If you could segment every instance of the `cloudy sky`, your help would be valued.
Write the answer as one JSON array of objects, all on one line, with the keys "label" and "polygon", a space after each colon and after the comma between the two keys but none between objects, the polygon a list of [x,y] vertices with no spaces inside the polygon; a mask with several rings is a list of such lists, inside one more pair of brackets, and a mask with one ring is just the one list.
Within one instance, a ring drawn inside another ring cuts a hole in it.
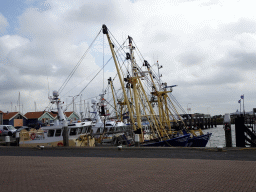
[{"label": "cloudy sky", "polygon": [[[191,108],[191,113],[209,113],[213,115],[233,112],[240,108],[238,101],[241,95],[245,95],[245,110],[250,111],[255,107],[256,97],[256,74],[256,17],[254,1],[226,0],[121,0],[20,0],[0,0],[0,110],[5,111],[14,111],[17,106],[18,97],[20,92],[24,112],[35,110],[35,101],[38,110],[44,110],[49,104],[48,93],[59,89],[101,29],[102,24],[106,24],[117,40],[121,43],[126,39],[128,35],[132,36],[144,57],[152,64],[157,61],[164,67],[161,69],[162,79],[170,85],[178,84],[173,93],[184,109]],[[83,89],[103,65],[103,34],[100,34],[93,47],[87,55],[70,81],[60,95],[64,101],[68,102]],[[103,72],[86,89],[82,94],[83,100],[99,95],[103,88]],[[115,75],[113,61],[104,70],[105,88],[108,78]],[[110,52],[106,45],[105,38],[104,58],[105,62],[110,58]]]}]

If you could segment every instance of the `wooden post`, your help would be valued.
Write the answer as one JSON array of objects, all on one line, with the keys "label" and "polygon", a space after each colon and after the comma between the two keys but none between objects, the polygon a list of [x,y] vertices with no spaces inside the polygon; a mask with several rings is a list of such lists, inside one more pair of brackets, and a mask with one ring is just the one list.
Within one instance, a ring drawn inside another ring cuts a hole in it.
[{"label": "wooden post", "polygon": [[230,114],[226,113],[228,114],[225,114],[223,123],[224,123],[225,139],[226,143],[226,147],[232,147],[232,140],[231,127],[231,123]]},{"label": "wooden post", "polygon": [[228,123],[227,122],[224,126],[225,133],[226,147],[232,147],[232,138],[231,129],[231,125]]},{"label": "wooden post", "polygon": [[68,131],[68,127],[67,122],[64,123],[63,132],[63,145],[68,147],[69,145],[69,140]]},{"label": "wooden post", "polygon": [[240,116],[242,117],[237,117],[235,120],[235,124],[236,140],[236,147],[245,147],[245,141],[244,128],[243,130],[244,124],[244,117]]}]

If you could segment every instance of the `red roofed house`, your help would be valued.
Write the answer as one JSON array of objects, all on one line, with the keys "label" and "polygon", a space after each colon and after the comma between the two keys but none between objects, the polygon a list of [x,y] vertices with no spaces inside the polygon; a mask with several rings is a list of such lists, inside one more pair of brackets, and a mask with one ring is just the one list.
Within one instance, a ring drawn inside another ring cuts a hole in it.
[{"label": "red roofed house", "polygon": [[66,115],[67,120],[76,121],[80,119],[79,115],[75,112],[64,112],[65,117]]},{"label": "red roofed house", "polygon": [[51,121],[55,119],[50,113],[51,112],[44,111],[40,111],[38,112],[27,112],[25,115],[25,116],[28,120],[27,121],[27,125],[31,127],[37,127],[39,125],[38,129],[42,124],[50,124]]},{"label": "red roofed house", "polygon": [[49,112],[47,113],[51,114],[52,118],[53,116],[55,120],[56,119],[58,115],[58,112]]},{"label": "red roofed house", "polygon": [[27,118],[25,116],[18,112],[6,112],[8,113],[3,113],[3,124],[6,125],[13,125],[15,127],[23,126],[27,125]]},{"label": "red roofed house", "polygon": [[0,111],[0,125],[4,124],[3,123],[3,113],[4,112]]},{"label": "red roofed house", "polygon": [[[80,119],[79,115],[75,112],[64,112],[65,117],[66,115],[66,120],[71,121],[69,120],[73,121],[76,121]],[[56,112],[48,112],[56,119],[57,119],[58,113]]]}]

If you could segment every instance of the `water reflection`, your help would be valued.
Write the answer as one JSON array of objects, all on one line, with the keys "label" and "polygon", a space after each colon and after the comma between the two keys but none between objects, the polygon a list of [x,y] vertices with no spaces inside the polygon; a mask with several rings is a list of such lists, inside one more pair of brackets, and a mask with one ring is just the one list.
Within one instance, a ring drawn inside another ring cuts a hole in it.
[{"label": "water reflection", "polygon": [[[209,132],[213,134],[212,135],[206,147],[214,147],[221,146],[225,147],[226,146],[225,139],[225,132],[223,128],[223,125],[217,125],[217,127],[216,128],[206,129],[202,131],[205,133]],[[232,146],[235,147],[236,147],[235,132],[235,125],[231,125],[232,137]]]}]

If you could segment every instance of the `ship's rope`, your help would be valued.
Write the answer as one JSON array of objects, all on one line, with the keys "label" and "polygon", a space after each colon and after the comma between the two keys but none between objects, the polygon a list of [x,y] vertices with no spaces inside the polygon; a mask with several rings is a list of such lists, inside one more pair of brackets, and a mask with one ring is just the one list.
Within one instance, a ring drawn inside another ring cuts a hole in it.
[{"label": "ship's rope", "polygon": [[[89,82],[90,83],[86,83],[88,84],[82,89],[78,95],[74,97],[74,100],[87,88],[90,84],[98,75],[103,69],[104,71],[104,67],[114,58],[112,56],[102,67],[96,74]],[[76,86],[74,87],[70,90],[63,95],[65,95],[75,88]],[[117,50],[123,49],[121,44],[120,46]],[[67,108],[71,105],[73,104],[71,102],[67,107]],[[99,33],[96,38],[93,40],[95,41],[99,35]],[[91,47],[93,43],[89,46]],[[81,62],[80,62],[78,66],[79,66]],[[71,76],[69,79],[70,81]],[[123,45],[125,43],[124,41]],[[88,48],[87,51],[88,53]],[[95,98],[94,96],[93,98]],[[85,54],[84,55],[85,57]]]},{"label": "ship's rope", "polygon": [[98,37],[102,30],[103,29],[101,29],[95,38],[90,45],[81,58],[71,72],[67,78],[59,89],[59,91],[58,89],[59,95],[63,90],[74,74],[77,69],[78,68],[85,57],[94,43]]}]

